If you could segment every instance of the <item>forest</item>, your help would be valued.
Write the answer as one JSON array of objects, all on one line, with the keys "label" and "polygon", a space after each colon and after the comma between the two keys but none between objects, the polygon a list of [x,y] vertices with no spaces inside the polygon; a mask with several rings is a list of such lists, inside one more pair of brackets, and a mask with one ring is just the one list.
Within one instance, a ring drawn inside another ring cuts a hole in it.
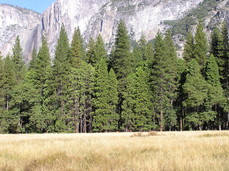
[{"label": "forest", "polygon": [[186,37],[183,54],[183,58],[178,58],[170,30],[165,34],[158,32],[153,42],[147,42],[143,34],[136,46],[131,48],[130,37],[124,22],[120,21],[118,26],[114,45],[110,53],[107,50],[101,34],[94,41],[92,37],[87,45],[81,34],[80,29],[76,29],[70,41],[63,24],[59,36],[54,59],[50,59],[49,46],[44,35],[42,45],[39,50],[33,50],[32,59],[29,64],[25,64],[19,36],[16,40],[12,50],[12,54],[0,58],[0,133],[61,133],[122,132],[150,131],[214,130],[229,129],[229,40],[227,24],[223,23],[219,28],[215,27],[208,40],[201,21],[194,32],[189,31]]}]

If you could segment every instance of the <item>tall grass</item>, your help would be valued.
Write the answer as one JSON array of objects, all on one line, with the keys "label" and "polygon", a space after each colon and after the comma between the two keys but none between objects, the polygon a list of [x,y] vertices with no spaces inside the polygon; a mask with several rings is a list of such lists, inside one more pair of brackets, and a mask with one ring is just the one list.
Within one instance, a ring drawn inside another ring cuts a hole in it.
[{"label": "tall grass", "polygon": [[175,132],[171,133],[163,133],[162,137],[160,133],[147,134],[149,136],[132,136],[139,134],[127,133],[95,134],[60,134],[30,135],[0,135],[0,171],[47,171],[51,170],[60,171],[77,171],[88,170],[103,171],[116,170],[120,171],[129,170],[152,170],[159,171],[202,170],[229,170],[229,137],[225,136],[228,132],[221,133],[213,132]]}]

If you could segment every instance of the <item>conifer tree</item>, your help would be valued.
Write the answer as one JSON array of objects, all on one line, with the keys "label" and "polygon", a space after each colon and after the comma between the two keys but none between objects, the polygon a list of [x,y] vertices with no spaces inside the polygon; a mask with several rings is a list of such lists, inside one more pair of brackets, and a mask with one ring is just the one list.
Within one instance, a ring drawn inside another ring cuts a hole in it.
[{"label": "conifer tree", "polygon": [[29,64],[28,70],[30,70],[34,67],[34,63],[36,59],[37,55],[37,53],[36,49],[33,49],[32,54],[32,58]]},{"label": "conifer tree", "polygon": [[102,36],[99,34],[95,43],[95,53],[94,64],[96,64],[100,61],[103,60],[107,60],[107,54],[104,43]]},{"label": "conifer tree", "polygon": [[181,130],[181,132],[184,128],[185,109],[182,102],[185,100],[183,89],[183,86],[186,80],[187,68],[187,62],[184,60],[180,58],[179,58],[177,62],[177,75],[178,73],[177,82],[177,97],[174,106],[176,108],[178,121],[179,121],[179,130]]},{"label": "conifer tree", "polygon": [[14,65],[14,64],[10,56],[8,54],[4,60],[4,77],[5,77],[3,93],[4,91],[4,108],[5,112],[4,113],[6,126],[5,130],[8,134],[9,133],[15,132],[16,128],[17,130],[18,118],[13,116],[10,111],[12,104],[11,106],[12,97],[11,93],[13,88],[14,88],[17,83],[15,74]]},{"label": "conifer tree", "polygon": [[194,40],[193,35],[191,31],[190,30],[187,34],[186,41],[184,46],[183,59],[185,59],[185,61],[190,62],[192,58],[193,60],[194,56]]},{"label": "conifer tree", "polygon": [[194,53],[194,57],[199,64],[202,70],[205,65],[207,60],[208,45],[206,35],[204,32],[204,29],[202,24],[200,22],[197,27],[197,28],[194,39],[195,40]]},{"label": "conifer tree", "polygon": [[165,120],[166,120],[165,125],[170,131],[172,127],[176,125],[176,120],[177,118],[176,113],[173,106],[174,106],[174,103],[177,97],[176,90],[177,90],[178,78],[177,64],[178,62],[176,50],[174,43],[172,39],[172,36],[170,31],[168,31],[164,39],[166,48],[166,60],[167,64],[166,69],[166,74],[165,78],[167,81],[168,86],[168,90],[167,95],[170,101],[170,107],[169,111],[166,111]]},{"label": "conifer tree", "polygon": [[[50,85],[54,86],[52,91],[52,89],[49,90],[50,94],[53,90],[52,98],[51,96],[48,103],[52,104],[56,104],[56,109],[54,110],[58,111],[56,114],[57,120],[60,120],[56,123],[60,123],[61,117],[65,115],[66,111],[65,107],[66,95],[67,85],[69,65],[68,55],[69,49],[69,42],[67,33],[66,33],[64,25],[62,24],[60,33],[58,41],[56,48],[54,61],[53,70],[53,82],[50,81]],[[60,125],[64,126],[64,124],[59,124],[59,128],[60,126]],[[51,101],[54,100],[54,102]]]},{"label": "conifer tree", "polygon": [[88,48],[86,55],[87,55],[88,63],[89,63],[93,66],[95,66],[95,42],[93,38],[91,37],[89,41]]},{"label": "conifer tree", "polygon": [[[223,104],[225,101],[224,95],[223,94],[223,90],[220,82],[220,78],[218,66],[216,62],[215,58],[212,54],[206,64],[206,81],[207,81],[209,85],[208,100],[207,99],[206,104],[208,111],[211,110],[212,110],[212,115],[213,115],[211,119],[213,122],[213,120],[217,115],[218,126],[219,124],[219,128],[221,131],[222,119],[222,110],[219,108],[222,108]],[[209,113],[210,115],[210,112]]]},{"label": "conifer tree", "polygon": [[[224,22],[222,28],[222,32],[221,32],[223,39],[222,37],[223,45],[223,64],[221,72],[220,71],[221,77],[221,83],[224,90],[227,98],[229,99],[229,33],[228,29],[227,24],[228,23]],[[229,103],[228,101],[228,105],[229,107]]]},{"label": "conifer tree", "polygon": [[149,58],[147,52],[147,42],[144,36],[145,35],[142,35],[138,42],[137,46],[133,49],[132,58],[132,62],[131,62],[134,68],[137,68],[140,63],[141,62],[145,61]]},{"label": "conifer tree", "polygon": [[67,91],[67,95],[68,99],[67,100],[69,111],[70,117],[67,124],[72,126],[72,127],[74,132],[91,132],[92,117],[91,112],[92,114],[92,97],[94,74],[94,70],[92,66],[82,61],[80,67],[78,68],[72,68],[71,70],[71,74],[69,74],[69,86]]},{"label": "conifer tree", "polygon": [[116,74],[117,78],[119,82],[119,92],[123,92],[125,88],[126,84],[126,79],[131,72],[132,71],[131,67],[130,50],[130,42],[126,26],[125,25],[124,21],[120,21],[117,31],[115,43],[114,56],[112,60],[112,67],[114,70]]},{"label": "conifer tree", "polygon": [[11,97],[10,96],[10,92],[12,89],[16,84],[15,73],[13,69],[14,65],[14,64],[10,56],[8,55],[7,55],[4,62],[5,62],[4,66],[5,80],[4,88],[5,90],[5,109],[8,113],[9,109],[9,105]]},{"label": "conifer tree", "polygon": [[115,73],[113,69],[112,68],[109,72],[108,87],[109,94],[107,95],[109,96],[108,99],[109,99],[108,101],[110,113],[109,126],[111,131],[115,131],[118,130],[118,124],[119,116],[116,110],[117,109],[118,99],[118,82]]},{"label": "conifer tree", "polygon": [[123,129],[126,131],[147,131],[153,128],[155,126],[152,122],[151,102],[150,91],[148,83],[148,72],[144,71],[142,67],[138,67],[136,72],[128,76],[127,90],[124,94],[123,111],[123,115],[122,115],[124,120]]},{"label": "conifer tree", "polygon": [[216,61],[219,68],[220,73],[222,73],[223,68],[224,64],[223,55],[224,57],[223,52],[223,39],[219,29],[216,26],[212,33],[211,38],[211,51],[210,51],[214,56]]},{"label": "conifer tree", "polygon": [[23,59],[22,50],[19,37],[18,35],[15,41],[15,43],[12,50],[13,52],[12,60],[14,64],[14,67],[13,67],[15,74],[16,79],[18,84],[22,81],[25,74],[26,69],[25,66]]},{"label": "conifer tree", "polygon": [[[172,127],[171,126],[175,124],[175,117],[173,109],[173,102],[175,97],[174,95],[176,88],[175,84],[176,72],[177,72],[176,67],[176,54],[173,43],[170,36],[168,35],[165,40],[163,40],[162,35],[158,33],[155,40],[154,59],[150,66],[151,73],[150,80],[151,87],[153,94],[154,111],[157,113],[157,119],[160,125],[160,130],[163,131],[165,127],[165,126],[167,126]],[[168,123],[167,125],[165,125],[165,123],[166,119]],[[172,123],[172,125],[168,125],[169,123]]]},{"label": "conifer tree", "polygon": [[95,76],[95,81],[94,96],[95,96],[93,100],[94,106],[93,104],[94,108],[95,112],[94,111],[93,130],[96,131],[108,131],[109,129],[110,110],[109,103],[109,88],[108,90],[109,81],[108,68],[106,63],[105,60],[101,60],[96,67]]},{"label": "conifer tree", "polygon": [[7,120],[5,114],[5,98],[6,94],[4,85],[5,85],[5,81],[4,66],[4,62],[2,58],[1,53],[0,54],[0,133],[5,133],[7,130]]},{"label": "conifer tree", "polygon": [[209,121],[212,117],[209,118],[207,113],[205,112],[205,108],[204,103],[206,100],[208,96],[208,85],[204,78],[203,77],[200,72],[200,67],[196,60],[192,59],[189,63],[186,78],[186,80],[183,86],[184,96],[185,98],[183,102],[183,105],[186,109],[186,115],[185,119],[188,124],[189,129],[202,129],[204,123]]},{"label": "conifer tree", "polygon": [[[19,114],[20,118],[20,128],[22,132],[26,131],[33,132],[46,132],[47,122],[47,117],[49,113],[47,114],[43,112],[45,95],[45,84],[47,80],[47,76],[50,72],[51,64],[48,46],[45,38],[43,38],[41,47],[36,58],[33,60],[33,65],[27,73],[24,81],[19,85],[14,88],[12,92],[12,112]],[[24,129],[29,125],[30,129]]]},{"label": "conifer tree", "polygon": [[72,40],[70,49],[69,54],[69,62],[72,67],[79,67],[81,65],[81,61],[84,60],[85,60],[85,55],[86,55],[85,53],[83,40],[81,34],[79,27],[77,30],[75,29]]}]

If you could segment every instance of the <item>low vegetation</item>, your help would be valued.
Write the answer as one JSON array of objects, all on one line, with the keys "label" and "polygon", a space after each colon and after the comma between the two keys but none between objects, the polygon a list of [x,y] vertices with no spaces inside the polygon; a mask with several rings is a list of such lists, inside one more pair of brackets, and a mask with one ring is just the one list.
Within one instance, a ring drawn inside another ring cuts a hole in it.
[{"label": "low vegetation", "polygon": [[[163,136],[140,136],[132,137],[134,133],[114,133],[92,134],[45,134],[41,135],[37,134],[25,135],[0,135],[0,170],[8,171],[12,170],[21,171],[39,171],[43,170],[47,171],[52,170],[58,171],[93,170],[103,171],[112,170],[169,170],[173,171],[186,170],[229,170],[228,159],[229,161],[229,138],[221,135],[228,135],[229,131],[219,132],[213,132],[207,131],[205,132],[163,132]],[[161,133],[155,132],[152,135],[161,135]],[[141,133],[146,135],[150,135],[153,133]],[[209,139],[207,135],[212,135]]]}]

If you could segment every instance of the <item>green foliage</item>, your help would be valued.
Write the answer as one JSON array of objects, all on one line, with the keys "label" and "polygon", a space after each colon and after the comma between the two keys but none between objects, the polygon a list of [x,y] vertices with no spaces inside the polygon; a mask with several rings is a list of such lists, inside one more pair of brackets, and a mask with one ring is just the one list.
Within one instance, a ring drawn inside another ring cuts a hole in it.
[{"label": "green foliage", "polygon": [[[162,36],[159,32],[155,38],[154,59],[152,62],[150,67],[151,73],[150,79],[151,83],[151,88],[153,93],[153,97],[154,109],[157,114],[157,118],[159,122],[161,131],[163,130],[165,125],[171,127],[175,122],[173,107],[173,102],[175,99],[174,93],[176,89],[176,84],[175,80],[177,75],[176,72],[177,72],[176,65],[176,60],[177,60],[175,48],[170,35],[169,32],[164,40]],[[165,117],[168,122],[166,124],[165,121]]]},{"label": "green foliage", "polygon": [[152,121],[153,118],[151,109],[152,107],[150,92],[150,90],[148,82],[148,77],[149,79],[148,73],[142,68],[144,67],[139,67],[136,72],[128,76],[127,90],[124,94],[123,111],[123,112],[122,116],[124,120],[123,129],[127,131],[148,131],[155,127]]},{"label": "green foliage", "polygon": [[130,47],[130,43],[128,34],[127,29],[125,25],[124,21],[120,21],[119,25],[118,26],[115,44],[114,56],[112,60],[112,67],[114,70],[119,81],[119,92],[123,92],[125,89],[126,83],[126,79],[131,72],[132,71],[131,64]]},{"label": "green foliage", "polygon": [[185,59],[185,61],[190,62],[192,58],[193,60],[194,58],[194,47],[195,49],[194,42],[194,38],[191,32],[188,32],[186,39],[185,45],[184,46],[183,59]]},{"label": "green foliage", "polygon": [[95,78],[94,92],[93,105],[94,110],[93,121],[93,130],[97,132],[100,131],[113,131],[117,130],[118,122],[118,117],[115,111],[115,104],[116,106],[118,100],[117,85],[117,81],[115,77],[114,71],[112,69],[110,75],[108,72],[108,68],[106,63],[104,59],[100,61],[96,67]]},{"label": "green foliage", "polygon": [[81,64],[81,60],[85,60],[86,57],[85,52],[83,40],[81,34],[79,27],[77,30],[75,29],[72,40],[70,49],[69,54],[69,62],[72,67],[79,67]]},{"label": "green foliage", "polygon": [[208,45],[206,35],[204,31],[203,25],[200,22],[197,27],[197,28],[194,39],[195,40],[194,51],[194,57],[201,67],[201,69],[205,66],[207,59]]},{"label": "green foliage", "polygon": [[206,101],[208,93],[208,85],[201,74],[199,65],[195,59],[193,59],[189,62],[188,69],[186,79],[186,80],[183,86],[184,96],[185,94],[185,100],[183,101],[183,105],[186,109],[186,121],[190,124],[192,128],[201,128],[205,121],[208,121],[212,119],[205,111],[204,113],[204,102]]},{"label": "green foliage", "polygon": [[86,55],[88,60],[88,64],[89,62],[93,67],[95,63],[95,42],[93,38],[90,38],[88,46],[88,49]]},{"label": "green foliage", "polygon": [[12,60],[14,64],[14,67],[11,69],[14,69],[16,80],[19,85],[20,82],[23,78],[25,74],[26,69],[25,66],[24,61],[23,63],[22,49],[20,44],[20,40],[18,35],[15,41],[15,43],[12,50],[13,52]]}]

